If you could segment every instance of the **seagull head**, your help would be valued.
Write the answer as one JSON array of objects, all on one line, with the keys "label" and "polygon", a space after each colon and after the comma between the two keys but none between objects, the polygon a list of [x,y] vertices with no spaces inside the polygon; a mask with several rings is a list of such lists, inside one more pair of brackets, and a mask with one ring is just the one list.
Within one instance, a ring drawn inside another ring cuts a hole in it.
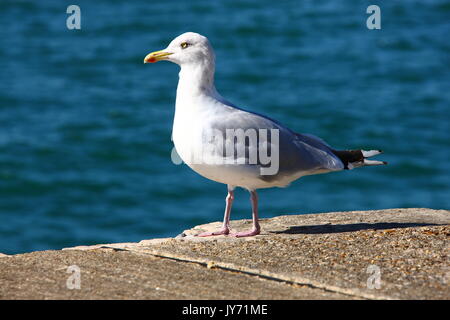
[{"label": "seagull head", "polygon": [[215,56],[212,48],[207,38],[197,33],[192,32],[188,32],[182,34],[171,41],[167,48],[150,53],[144,58],[144,63],[154,63],[163,60],[171,61],[181,66],[181,67],[189,65],[214,65]]}]

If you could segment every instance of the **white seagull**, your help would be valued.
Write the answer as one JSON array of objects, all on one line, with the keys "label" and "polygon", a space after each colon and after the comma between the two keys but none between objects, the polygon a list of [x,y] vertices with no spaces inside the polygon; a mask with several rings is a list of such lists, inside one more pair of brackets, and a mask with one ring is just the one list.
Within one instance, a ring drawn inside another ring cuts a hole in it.
[{"label": "white seagull", "polygon": [[[302,176],[350,169],[357,167],[387,164],[382,161],[367,160],[366,158],[380,154],[382,150],[353,150],[339,151],[334,149],[319,138],[308,134],[298,134],[267,116],[243,110],[224,99],[217,91],[214,85],[215,59],[214,51],[207,38],[197,33],[187,32],[172,40],[166,49],[148,54],[143,63],[152,63],[163,60],[173,62],[181,66],[177,91],[172,137],[177,152],[183,161],[197,173],[211,180],[226,184],[228,189],[223,225],[219,231],[202,233],[197,236],[230,235],[237,237],[253,236],[260,234],[260,226],[258,220],[258,205],[257,188],[283,187]],[[230,214],[236,186],[247,189],[251,195],[253,229],[230,234]],[[267,162],[270,153],[272,164]]]}]

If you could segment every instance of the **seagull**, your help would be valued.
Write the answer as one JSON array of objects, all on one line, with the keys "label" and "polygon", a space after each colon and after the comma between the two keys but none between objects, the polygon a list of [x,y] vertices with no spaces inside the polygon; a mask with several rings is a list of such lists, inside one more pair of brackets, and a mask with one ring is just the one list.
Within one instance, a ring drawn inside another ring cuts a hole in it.
[{"label": "seagull", "polygon": [[[186,32],[175,38],[165,49],[149,53],[144,59],[144,63],[153,63],[164,60],[178,64],[180,68],[177,90],[172,135],[175,148],[181,159],[193,170],[206,178],[227,185],[228,191],[222,228],[214,232],[204,232],[197,235],[201,237],[223,235],[238,237],[257,236],[261,231],[259,221],[257,188],[284,187],[303,176],[352,169],[358,167],[388,164],[383,161],[368,160],[367,158],[380,154],[382,150],[336,150],[315,135],[296,133],[277,121],[258,113],[248,111],[233,104],[221,96],[217,91],[214,84],[215,64],[215,53],[209,41],[206,37],[194,32]],[[252,230],[231,233],[230,216],[236,186],[249,190],[252,209]]]}]

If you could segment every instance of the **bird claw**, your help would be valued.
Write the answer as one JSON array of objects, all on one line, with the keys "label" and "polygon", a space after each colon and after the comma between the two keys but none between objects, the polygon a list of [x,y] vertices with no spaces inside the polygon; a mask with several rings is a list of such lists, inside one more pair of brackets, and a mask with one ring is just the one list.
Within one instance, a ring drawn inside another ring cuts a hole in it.
[{"label": "bird claw", "polygon": [[246,237],[255,236],[259,234],[260,234],[260,229],[254,229],[247,231],[238,232],[234,233],[230,233],[230,229],[228,228],[222,228],[221,230],[213,232],[206,232],[195,235],[198,237],[205,237],[223,235],[227,235],[233,237],[239,238],[240,237]]},{"label": "bird claw", "polygon": [[230,236],[237,237],[244,237],[255,236],[261,233],[259,229],[252,229],[252,230],[240,232],[230,234]]}]

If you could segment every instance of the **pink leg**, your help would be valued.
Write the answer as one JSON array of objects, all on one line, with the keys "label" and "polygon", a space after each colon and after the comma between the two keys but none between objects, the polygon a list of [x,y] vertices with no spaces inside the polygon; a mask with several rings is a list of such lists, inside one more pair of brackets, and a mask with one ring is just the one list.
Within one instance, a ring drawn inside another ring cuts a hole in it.
[{"label": "pink leg", "polygon": [[203,237],[221,235],[228,235],[230,231],[229,220],[230,222],[230,214],[232,205],[234,198],[234,192],[230,187],[228,190],[228,194],[226,198],[226,205],[224,217],[223,226],[219,231],[213,232],[207,232],[201,233],[195,236]]},{"label": "pink leg", "polygon": [[258,197],[256,191],[250,191],[251,195],[252,211],[253,226],[252,230],[248,231],[240,232],[231,234],[231,236],[238,237],[245,237],[258,235],[260,232],[260,226],[258,220]]}]

